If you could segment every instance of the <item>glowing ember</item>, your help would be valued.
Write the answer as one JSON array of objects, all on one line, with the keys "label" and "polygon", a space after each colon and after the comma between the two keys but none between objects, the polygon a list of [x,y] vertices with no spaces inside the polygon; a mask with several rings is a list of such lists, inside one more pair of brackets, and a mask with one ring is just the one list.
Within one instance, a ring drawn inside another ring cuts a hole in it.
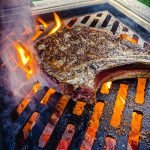
[{"label": "glowing ember", "polygon": [[34,62],[34,60],[28,50],[23,47],[23,46],[16,42],[12,42],[14,43],[14,47],[16,48],[18,57],[18,65],[19,65],[21,69],[23,69],[26,74],[26,77],[29,78],[32,76],[35,70],[34,67],[35,69],[34,64],[33,60]]},{"label": "glowing ember", "polygon": [[88,128],[84,137],[84,140],[81,146],[80,150],[91,150],[92,148],[92,147],[96,134],[97,131],[99,126],[99,120],[102,114],[104,106],[104,103],[100,102],[97,102],[99,103],[95,103],[97,104],[95,105],[93,114],[89,124]]},{"label": "glowing ember", "polygon": [[100,93],[105,94],[109,94],[109,91],[111,87],[112,83],[110,80],[109,82],[107,82],[103,84],[101,89],[100,92]]},{"label": "glowing ember", "polygon": [[121,34],[120,36],[120,40],[124,40],[125,39],[130,42],[134,44],[137,44],[139,42],[135,39],[130,37],[125,34]]},{"label": "glowing ember", "polygon": [[48,34],[49,35],[54,33],[58,31],[60,28],[62,24],[60,17],[54,12],[54,16],[56,24],[51,30]]},{"label": "glowing ember", "polygon": [[40,17],[39,18],[38,16],[37,21],[42,24],[44,28],[46,28],[50,25],[48,24]]},{"label": "glowing ember", "polygon": [[123,106],[125,104],[125,100],[120,96],[120,101],[122,101]]},{"label": "glowing ember", "polygon": [[73,114],[80,116],[82,113],[84,109],[84,106],[87,104],[83,102],[78,101],[80,102],[77,102],[73,111]]},{"label": "glowing ember", "polygon": [[145,89],[146,83],[146,79],[142,78],[139,78],[138,81],[137,89],[136,94],[135,102],[139,104],[143,104],[144,103]]},{"label": "glowing ember", "polygon": [[142,124],[142,118],[143,118],[142,114],[140,114],[137,112],[133,112],[132,115],[131,127],[131,131],[129,132],[129,136],[128,143],[129,143],[128,147],[130,147],[135,150],[138,150],[138,145],[140,136],[140,132]]},{"label": "glowing ember", "polygon": [[32,89],[26,97],[22,100],[17,109],[17,113],[20,115],[29,103],[32,97],[33,97],[40,87],[40,83],[36,83],[33,87]]},{"label": "glowing ember", "polygon": [[30,99],[25,99],[27,98],[23,99],[21,103],[19,105],[17,109],[17,112],[19,116],[24,110],[29,103],[30,101]]},{"label": "glowing ember", "polygon": [[49,139],[50,138],[53,131],[57,123],[65,108],[69,100],[66,98],[67,97],[63,95],[60,100],[57,104],[55,108],[55,110],[46,126],[43,131],[39,139],[39,147],[44,148],[46,145]]},{"label": "glowing ember", "polygon": [[47,104],[50,97],[50,96],[56,92],[53,88],[50,88],[44,97],[41,101],[42,104]]},{"label": "glowing ember", "polygon": [[34,93],[36,93],[40,87],[40,83],[36,83],[33,87],[33,89]]},{"label": "glowing ember", "polygon": [[75,131],[75,126],[71,124],[68,124],[65,131],[59,144],[57,148],[57,150],[67,150],[68,149],[70,144]]},{"label": "glowing ember", "polygon": [[30,132],[34,126],[37,121],[39,117],[40,116],[38,112],[34,112],[31,116],[29,120],[26,124],[23,129],[24,136],[25,140],[28,136]]},{"label": "glowing ember", "polygon": [[32,40],[33,41],[35,41],[43,32],[39,30],[33,35]]},{"label": "glowing ember", "polygon": [[120,88],[118,92],[115,105],[114,110],[113,116],[112,116],[110,124],[114,127],[119,127],[121,120],[122,113],[124,109],[125,103],[126,98],[128,89],[128,85],[124,84],[122,84],[121,83]]}]

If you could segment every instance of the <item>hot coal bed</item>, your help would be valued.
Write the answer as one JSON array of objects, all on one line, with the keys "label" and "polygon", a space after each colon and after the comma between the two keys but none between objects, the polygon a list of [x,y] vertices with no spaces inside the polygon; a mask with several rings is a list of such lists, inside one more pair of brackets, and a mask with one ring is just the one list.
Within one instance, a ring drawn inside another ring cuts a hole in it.
[{"label": "hot coal bed", "polygon": [[[19,93],[24,96],[22,99],[18,100],[10,87],[9,79],[10,75],[2,58],[0,60],[0,115],[0,149],[17,150],[18,149],[31,150],[37,150],[46,149],[50,150],[61,149],[68,149],[72,150],[85,149],[91,149],[95,150],[100,149],[136,149],[145,150],[150,148],[150,122],[149,124],[150,115],[149,111],[150,107],[150,83],[149,79],[143,78],[118,80],[116,81],[106,83],[99,88],[96,95],[97,104],[91,104],[83,102],[76,102],[71,99],[67,99],[66,96],[59,92],[53,83],[47,79],[45,80],[48,82],[47,86],[41,85],[38,80],[26,85],[22,85],[21,82],[26,80],[26,76],[20,83],[21,85],[17,85],[13,88],[20,88]],[[131,39],[137,43],[139,43],[144,47],[149,47],[150,33],[143,27],[132,20],[127,15],[123,14],[106,2],[105,4],[98,5],[58,12],[59,16],[65,20],[65,24],[71,28],[72,27],[78,25],[83,25],[98,28],[98,27],[107,28],[113,32],[113,34],[132,34]],[[12,68],[12,73],[23,74],[21,69],[14,64]],[[42,14],[41,17],[47,22],[54,15],[52,14]],[[13,62],[13,58],[9,55],[8,60]],[[0,54],[1,57],[6,51],[3,49]],[[45,33],[40,38],[45,35],[47,31],[41,31]],[[137,94],[141,92],[142,96]],[[9,29],[5,33],[9,33]],[[140,101],[137,97],[141,97]],[[119,103],[119,107],[118,109],[117,103]],[[117,114],[115,111],[116,108]]]}]

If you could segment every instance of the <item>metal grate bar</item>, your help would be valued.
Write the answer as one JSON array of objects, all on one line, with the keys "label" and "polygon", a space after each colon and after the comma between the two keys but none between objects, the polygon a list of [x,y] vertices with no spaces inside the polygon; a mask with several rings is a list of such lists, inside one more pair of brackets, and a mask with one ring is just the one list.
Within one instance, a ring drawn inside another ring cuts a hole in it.
[{"label": "metal grate bar", "polygon": [[102,16],[102,13],[100,13],[95,16],[100,17]]},{"label": "metal grate bar", "polygon": [[92,23],[91,23],[89,27],[95,27],[97,24],[99,20],[98,19],[94,19]]},{"label": "metal grate bar", "polygon": [[[111,31],[112,28],[114,23],[116,20],[112,15],[106,27],[103,27],[106,29]],[[106,18],[107,18],[107,17],[106,16]]]},{"label": "metal grate bar", "polygon": [[[128,135],[130,130],[132,114],[133,111],[141,112],[143,115],[143,122],[141,136],[145,137],[145,138],[149,136],[148,127],[149,129],[149,122],[148,124],[149,117],[148,112],[150,104],[149,106],[149,102],[150,103],[148,100],[150,95],[149,90],[150,85],[150,81],[147,80],[146,90],[145,99],[145,103],[142,105],[136,104],[135,102],[135,98],[137,83],[137,79],[130,79],[126,80],[114,81],[110,92],[108,95],[99,93],[97,95],[98,101],[101,100],[105,99],[107,103],[106,104],[104,108],[102,116],[100,119],[100,125],[98,131],[97,130],[96,140],[95,140],[92,148],[93,150],[99,147],[99,148],[103,149],[105,142],[104,144],[104,140],[108,135],[113,137],[117,140],[116,149],[119,150],[120,148],[125,149],[127,149],[128,143]],[[119,90],[117,90],[118,88],[120,83],[123,83],[129,85],[128,95],[126,99],[126,102],[122,117],[122,120],[119,128],[113,128],[110,124],[109,126],[110,119],[112,115],[115,99],[117,93],[113,93]],[[145,147],[146,148],[150,147],[149,146],[149,140],[147,139],[141,138],[140,141],[139,146],[140,144],[141,149]]]},{"label": "metal grate bar", "polygon": [[82,115],[80,116],[79,116],[72,114],[74,108],[76,104],[77,103],[71,100],[70,100],[67,105],[64,111],[64,112],[61,117],[55,128],[47,145],[46,148],[49,149],[52,147],[55,149],[56,149],[63,134],[65,130],[67,125],[70,124],[71,124],[75,125],[76,129],[76,130],[72,139],[71,143],[69,147],[69,149],[73,149],[75,148],[79,149],[81,144],[82,144],[82,140],[84,139],[84,134],[86,129],[88,125],[89,120],[92,113],[93,107],[94,106],[90,105],[85,106],[85,109]]},{"label": "metal grate bar", "polygon": [[55,106],[58,102],[60,98],[62,95],[60,93],[56,92],[50,97],[49,102],[46,107],[41,110],[39,110],[40,112],[40,117],[33,128],[25,142],[23,146],[24,147],[28,148],[26,147],[30,148],[29,149],[33,147],[33,145],[38,145],[38,140],[44,129],[44,128],[48,122],[50,117],[52,114],[54,110]]},{"label": "metal grate bar", "polygon": [[125,83],[129,85],[128,94],[126,100],[126,102],[122,117],[121,126],[120,124],[120,129],[118,131],[117,140],[118,140],[116,145],[116,149],[119,150],[120,148],[125,149],[127,149],[128,143],[128,137],[127,135],[129,134],[131,121],[132,117],[132,113],[133,111],[132,104],[135,102],[133,102],[136,91],[135,92],[136,86],[136,81],[132,79],[132,80],[133,81],[129,80]]},{"label": "metal grate bar", "polygon": [[[101,149],[103,149],[105,142],[105,140],[104,142],[106,136],[110,133],[112,132],[107,128],[109,128],[109,124],[111,117],[113,113],[113,108],[115,103],[115,99],[117,94],[118,88],[119,90],[119,85],[116,85],[112,84],[112,87],[110,91],[109,95],[104,94],[100,94],[100,92],[97,96],[97,101],[105,100],[107,103],[104,107],[102,115],[100,119],[100,125],[98,129],[96,137],[92,148],[93,150],[99,147]],[[109,98],[110,96],[111,98],[111,99]]]},{"label": "metal grate bar", "polygon": [[86,24],[90,17],[91,16],[85,16],[81,22],[82,24]]},{"label": "metal grate bar", "polygon": [[124,32],[128,32],[128,28],[124,26],[122,31]]},{"label": "metal grate bar", "polygon": [[107,27],[108,24],[111,18],[111,15],[108,14],[106,18],[101,26],[102,27]]},{"label": "metal grate bar", "polygon": [[[138,44],[143,47],[146,47],[150,45],[144,41],[140,36],[128,27],[121,22],[113,15],[107,11],[102,11],[92,14],[90,14],[86,16],[77,17],[77,20],[72,27],[75,26],[81,25],[82,26],[92,27],[96,29],[99,28],[106,28],[106,29],[111,31],[112,33],[117,35],[118,37],[121,34],[125,34],[131,38],[132,40],[132,38],[138,41],[137,45]],[[71,20],[69,19],[65,22],[69,22]]]},{"label": "metal grate bar", "polygon": [[[11,142],[14,144],[12,144],[14,147],[11,146],[11,144],[8,145],[12,147],[9,148],[15,149],[16,148],[17,141],[16,140],[17,140],[16,137],[21,132],[22,128],[26,123],[32,114],[36,111],[41,108],[41,105],[39,104],[41,99],[43,98],[46,93],[46,91],[49,89],[45,87],[43,89],[42,87],[32,99],[28,106],[27,106],[23,112],[17,119],[14,123],[12,127],[12,137]],[[14,141],[15,141],[16,141],[15,143]]]},{"label": "metal grate bar", "polygon": [[85,109],[78,122],[76,122],[76,130],[71,142],[70,146],[68,147],[71,149],[80,149],[80,147],[84,138],[84,135],[88,126],[89,121],[91,117],[93,109],[93,105],[91,105],[87,104],[85,107]]},{"label": "metal grate bar", "polygon": [[115,34],[119,25],[119,22],[117,21],[116,20],[113,24],[113,25],[111,29],[112,33]]},{"label": "metal grate bar", "polygon": [[150,138],[147,137],[150,137],[150,133],[149,131],[150,127],[150,123],[149,119],[150,121],[150,116],[149,112],[150,108],[150,80],[148,80],[146,85],[145,96],[145,100],[144,107],[143,105],[138,107],[143,107],[143,115],[142,128],[140,141],[139,145],[139,149],[150,149]]},{"label": "metal grate bar", "polygon": [[72,27],[77,20],[77,18],[73,18],[68,24],[68,27]]},{"label": "metal grate bar", "polygon": [[[101,27],[107,16],[107,12],[102,12],[102,14],[100,18],[99,19],[99,23],[98,28],[102,28]],[[96,16],[91,16],[94,17]]]},{"label": "metal grate bar", "polygon": [[[149,147],[149,139],[146,138],[149,136],[149,112],[150,103],[149,99],[150,93],[150,81],[147,79],[145,95],[145,102],[143,105],[135,103],[135,99],[137,83],[137,79],[130,79],[126,80],[113,81],[109,94],[102,94],[98,92],[96,97],[98,102],[103,100],[105,104],[102,114],[101,118],[99,120],[100,123],[92,149],[99,149],[104,147],[106,137],[110,136],[116,139],[117,142],[116,147],[117,150],[121,148],[126,149],[128,145],[128,136],[130,129],[132,112],[135,111],[143,113],[143,119],[141,137],[139,145],[141,149]],[[32,149],[34,146],[34,149],[39,149],[37,145],[38,145],[38,140],[50,118],[57,103],[62,95],[56,92],[51,96],[49,101],[46,105],[40,104],[41,99],[43,98],[49,88],[45,87],[40,89],[37,93],[32,99],[21,115],[17,118],[13,124],[12,128],[7,132],[11,132],[10,137],[8,141],[8,149],[15,149],[19,147],[15,144],[20,144],[17,140],[18,138],[22,138],[21,135],[22,129],[30,117],[34,112],[39,112],[40,116],[39,120],[38,120],[27,138],[23,144],[21,149]],[[46,146],[46,149],[50,149],[52,147],[56,149],[66,128],[69,123],[75,125],[75,132],[69,147],[69,149],[79,149],[83,141],[86,130],[89,124],[94,106],[95,105],[86,104],[83,113],[79,116],[72,113],[77,103],[70,99],[63,113],[54,129],[54,130]],[[116,99],[120,84],[125,84],[129,86],[128,93],[126,100],[125,108],[124,108],[121,122],[119,127],[115,128],[110,125],[110,120],[112,116]]]}]

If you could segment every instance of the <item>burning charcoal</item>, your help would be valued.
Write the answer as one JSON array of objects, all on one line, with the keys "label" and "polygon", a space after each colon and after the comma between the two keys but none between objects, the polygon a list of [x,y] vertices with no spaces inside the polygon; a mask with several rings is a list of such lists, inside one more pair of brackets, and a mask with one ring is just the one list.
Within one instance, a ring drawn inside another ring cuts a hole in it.
[{"label": "burning charcoal", "polygon": [[73,135],[75,131],[75,129],[74,125],[69,124],[66,129],[59,144],[57,148],[57,150],[64,149],[68,149],[70,143]]}]

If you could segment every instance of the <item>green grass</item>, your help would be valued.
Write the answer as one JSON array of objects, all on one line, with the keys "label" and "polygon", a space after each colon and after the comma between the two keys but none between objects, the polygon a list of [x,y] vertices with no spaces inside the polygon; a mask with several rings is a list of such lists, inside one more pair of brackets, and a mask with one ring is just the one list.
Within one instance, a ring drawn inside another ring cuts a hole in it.
[{"label": "green grass", "polygon": [[138,0],[141,2],[146,5],[150,7],[150,0]]}]

